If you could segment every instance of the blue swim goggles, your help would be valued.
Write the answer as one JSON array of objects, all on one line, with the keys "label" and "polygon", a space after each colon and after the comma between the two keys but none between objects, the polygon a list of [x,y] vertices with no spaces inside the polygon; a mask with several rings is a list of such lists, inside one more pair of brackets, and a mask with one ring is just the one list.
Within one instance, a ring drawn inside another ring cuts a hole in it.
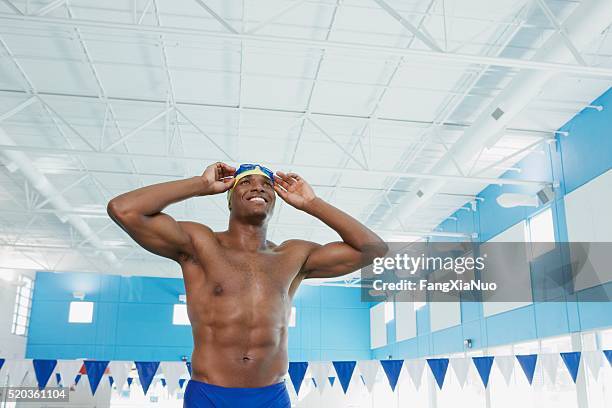
[{"label": "blue swim goggles", "polygon": [[261,172],[263,175],[267,177],[274,183],[274,174],[271,170],[266,167],[259,164],[252,164],[241,164],[234,174],[235,179],[236,178],[243,173],[248,172],[251,174],[256,174]]}]

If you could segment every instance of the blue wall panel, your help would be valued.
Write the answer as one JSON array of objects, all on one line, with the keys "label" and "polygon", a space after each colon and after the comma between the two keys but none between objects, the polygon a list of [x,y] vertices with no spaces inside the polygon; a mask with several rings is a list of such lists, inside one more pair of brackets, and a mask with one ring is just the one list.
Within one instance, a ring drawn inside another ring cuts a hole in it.
[{"label": "blue wall panel", "polygon": [[[396,343],[394,337],[387,346],[372,350],[375,358],[385,358],[389,354],[394,354],[394,358],[411,357],[460,352],[464,350],[463,339],[472,339],[473,348],[483,348],[592,329],[612,326],[612,302],[566,302],[576,298],[556,290],[537,295],[535,304],[484,318],[481,303],[463,302],[461,306],[461,337],[455,327],[430,334],[429,308],[425,307],[417,312],[417,339]],[[586,108],[559,130],[569,132],[568,136],[558,135],[555,143],[544,146],[544,154],[537,152],[530,154],[513,167],[521,168],[521,172],[506,172],[504,178],[553,181],[559,185],[556,198],[550,204],[553,214],[556,241],[567,242],[567,232],[563,196],[612,168],[612,139],[609,132],[612,127],[612,88],[591,104],[604,106],[603,112]],[[542,209],[526,207],[504,208],[497,204],[496,199],[501,193],[512,192],[533,194],[538,190],[532,187],[490,185],[477,195],[484,200],[478,202],[477,212],[460,210],[451,215],[456,219],[448,219],[439,225],[439,230],[451,232],[476,233],[479,241],[487,241],[515,224],[532,216]],[[551,279],[551,269],[555,274],[564,273],[549,267],[566,259],[563,251],[554,251],[532,263],[532,279]],[[605,290],[612,298],[612,283],[595,290]],[[537,302],[545,298],[549,302]],[[446,240],[438,237],[435,241]]]},{"label": "blue wall panel", "polygon": [[[183,279],[136,277],[127,277],[82,273],[61,273],[39,272],[36,278],[27,349],[27,358],[84,358],[126,360],[178,360],[183,356],[190,358],[193,341],[190,326],[177,326],[172,324],[173,306],[184,291]],[[369,304],[360,302],[360,290],[335,287],[317,287],[302,285],[294,301],[297,311],[297,326],[289,329],[289,354],[291,360],[317,359],[366,359],[370,357],[369,340]],[[68,324],[69,305],[76,290],[86,293],[85,300],[94,302],[94,315],[92,324]]]}]

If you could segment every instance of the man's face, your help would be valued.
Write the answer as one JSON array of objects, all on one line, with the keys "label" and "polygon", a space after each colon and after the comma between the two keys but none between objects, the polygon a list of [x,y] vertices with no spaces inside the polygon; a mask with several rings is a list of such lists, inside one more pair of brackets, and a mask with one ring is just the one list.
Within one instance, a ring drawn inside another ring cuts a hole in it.
[{"label": "man's face", "polygon": [[241,178],[237,183],[232,192],[230,207],[231,212],[246,216],[258,215],[267,216],[271,215],[273,211],[276,197],[272,181],[263,175],[253,174]]}]

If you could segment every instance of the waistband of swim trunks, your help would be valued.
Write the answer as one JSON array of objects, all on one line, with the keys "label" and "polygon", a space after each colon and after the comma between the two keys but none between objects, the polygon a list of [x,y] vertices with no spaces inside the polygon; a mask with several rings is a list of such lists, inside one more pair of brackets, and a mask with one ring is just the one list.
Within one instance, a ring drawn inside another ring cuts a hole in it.
[{"label": "waistband of swim trunks", "polygon": [[226,387],[212,384],[192,379],[189,379],[189,382],[192,382],[202,386],[214,389],[221,391],[228,390],[226,391],[234,390],[232,391],[241,390],[262,390],[273,389],[287,386],[286,385],[286,381],[284,380],[278,383],[272,384],[267,386],[259,387]]}]

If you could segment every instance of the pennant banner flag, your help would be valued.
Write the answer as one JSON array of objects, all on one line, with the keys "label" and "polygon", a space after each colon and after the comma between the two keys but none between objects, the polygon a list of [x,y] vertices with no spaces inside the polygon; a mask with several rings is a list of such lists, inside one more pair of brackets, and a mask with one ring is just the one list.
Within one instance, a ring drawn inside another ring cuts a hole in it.
[{"label": "pennant banner flag", "polygon": [[161,378],[161,382],[163,387],[166,387],[166,380],[163,378]]},{"label": "pennant banner flag", "polygon": [[567,353],[559,353],[562,359],[574,382],[576,383],[578,372],[580,362],[581,354],[580,352],[569,352]]},{"label": "pennant banner flag", "polygon": [[49,379],[55,368],[57,364],[57,360],[43,359],[33,359],[33,365],[39,390],[44,389],[47,385]]},{"label": "pennant banner flag", "polygon": [[510,385],[510,381],[514,370],[514,366],[515,358],[512,356],[496,356],[495,362],[503,377],[507,385]]},{"label": "pennant banner flag", "polygon": [[434,377],[440,389],[442,389],[449,362],[449,359],[445,358],[439,358],[437,359],[427,359],[427,362]]},{"label": "pennant banner flag", "polygon": [[455,373],[455,377],[456,376],[461,387],[463,388],[466,382],[469,370],[470,364],[469,359],[465,358],[453,358],[449,360],[449,362],[451,367]]},{"label": "pennant banner flag", "polygon": [[594,379],[597,380],[601,368],[603,363],[603,358],[602,354],[598,351],[588,351],[582,353],[582,358],[586,366],[591,373]]},{"label": "pennant banner flag", "polygon": [[537,354],[532,354],[530,355],[517,355],[516,357],[530,385],[532,384],[536,366],[537,360]]},{"label": "pennant banner flag", "polygon": [[109,382],[111,387],[111,389],[114,383],[114,378],[111,376],[109,376]]},{"label": "pennant banner flag", "polygon": [[539,357],[541,364],[552,385],[556,383],[556,379],[559,363],[560,358],[558,354],[554,353],[555,354],[541,354]]},{"label": "pennant banner flag", "polygon": [[494,360],[494,356],[485,356],[481,357],[472,357],[473,361],[482,380],[484,387],[487,388],[490,374],[492,365]]},{"label": "pennant banner flag", "polygon": [[158,361],[156,362],[135,362],[141,384],[143,389],[144,394],[146,395],[153,378],[157,372],[160,362]]},{"label": "pennant banner flag", "polygon": [[288,373],[292,383],[296,392],[298,394],[308,366],[308,362],[290,362],[289,364]]},{"label": "pennant banner flag", "polygon": [[83,375],[79,374],[75,377],[75,385],[78,385],[80,380],[82,376]]},{"label": "pennant banner flag", "polygon": [[380,362],[386,375],[393,392],[395,390],[401,370],[403,364],[403,360],[381,360]]},{"label": "pennant banner flag", "polygon": [[133,377],[128,377],[127,379],[128,387],[131,387],[131,385],[133,381]]},{"label": "pennant banner flag", "polygon": [[6,365],[5,369],[9,379],[8,385],[12,387],[21,386],[25,379],[25,378],[32,366],[32,361],[28,359],[21,359],[17,360],[10,360],[5,363]]},{"label": "pennant banner flag", "polygon": [[4,364],[5,360],[4,358],[0,358],[0,371],[1,373],[2,368]]},{"label": "pennant banner flag", "polygon": [[61,377],[61,382],[64,387],[70,387],[71,385],[76,383],[76,377],[83,366],[83,360],[59,360],[56,369],[59,373]]},{"label": "pennant banner flag", "polygon": [[109,364],[110,373],[112,374],[113,380],[116,385],[118,391],[121,391],[125,385],[129,372],[131,368],[132,364],[131,362],[123,361],[114,361]]},{"label": "pennant banner flag", "polygon": [[315,384],[321,394],[323,391],[327,383],[327,380],[330,369],[330,363],[326,361],[322,362],[313,362],[309,364],[311,374]]},{"label": "pennant banner flag", "polygon": [[183,387],[184,382],[185,384],[186,379],[180,378],[182,379],[179,379],[178,383],[180,388],[182,389]]},{"label": "pennant banner flag", "polygon": [[422,377],[423,372],[425,365],[425,360],[420,360],[406,361],[406,368],[411,379],[414,385],[417,390],[420,388]]},{"label": "pennant banner flag", "polygon": [[56,372],[55,375],[56,383],[59,387],[61,383],[61,377],[60,373]]},{"label": "pennant banner flag", "polygon": [[92,395],[95,395],[97,389],[101,379],[110,361],[98,361],[86,360],[84,363],[91,390]]},{"label": "pennant banner flag", "polygon": [[328,378],[329,382],[331,385],[332,386],[334,385],[335,377],[331,376],[329,377]]},{"label": "pennant banner flag", "polygon": [[610,365],[612,366],[612,350],[604,350],[603,352],[607,359]]},{"label": "pennant banner flag", "polygon": [[361,374],[362,379],[365,385],[369,392],[372,392],[373,388],[380,366],[379,360],[364,360],[358,362],[358,367]]},{"label": "pennant banner flag", "polygon": [[185,376],[189,373],[186,366],[187,365],[180,361],[165,361],[160,364],[161,370],[165,377],[168,389],[169,394],[174,394],[178,387],[183,388],[179,383],[179,379],[183,376]]},{"label": "pennant banner flag", "polygon": [[354,369],[356,365],[356,361],[334,361],[333,364],[335,368],[341,385],[343,389],[344,393],[346,393],[351,380]]}]

